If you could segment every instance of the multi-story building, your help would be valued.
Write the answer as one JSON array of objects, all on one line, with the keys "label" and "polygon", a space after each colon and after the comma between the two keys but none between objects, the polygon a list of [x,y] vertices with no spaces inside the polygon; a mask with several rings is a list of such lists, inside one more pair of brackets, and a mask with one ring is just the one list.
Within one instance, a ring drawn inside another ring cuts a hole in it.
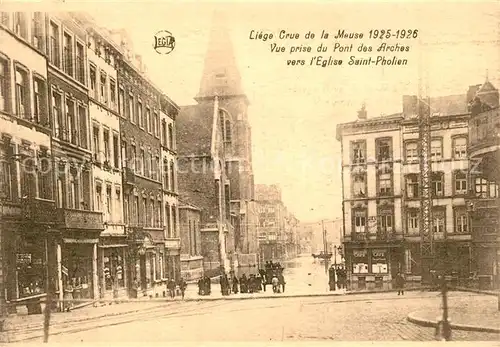
[{"label": "multi-story building", "polygon": [[[378,280],[390,281],[397,272],[405,272],[409,279],[419,280],[421,276],[419,212],[420,204],[420,190],[418,141],[417,96],[403,96],[403,113],[390,116],[367,119],[366,110],[362,110],[357,121],[338,125],[337,139],[342,143],[342,162],[345,256],[351,282],[363,283]],[[433,197],[432,224],[437,259],[447,259],[447,264],[434,264],[436,269],[443,265],[460,276],[467,277],[473,268],[471,253],[471,237],[465,202],[468,193],[467,172],[469,165],[467,156],[468,126],[467,95],[430,98],[432,112],[431,123],[431,158],[432,162],[431,191]],[[449,257],[443,256],[446,251]]]},{"label": "multi-story building", "polygon": [[[18,306],[44,296],[48,283],[56,284],[56,255],[57,244],[55,198],[53,187],[53,152],[51,144],[51,125],[48,102],[49,89],[46,56],[48,49],[46,38],[47,23],[44,13],[0,12],[0,98],[0,238],[1,242],[0,285],[0,301],[8,301],[13,312]],[[51,282],[47,280],[45,268],[51,264]]]},{"label": "multi-story building", "polygon": [[[129,247],[129,267],[127,276],[130,288],[137,288],[145,295],[161,295],[168,276],[175,278],[180,272],[180,263],[166,262],[168,246],[178,250],[180,243],[178,237],[178,211],[175,194],[166,199],[164,192],[164,174],[161,162],[162,155],[160,117],[160,110],[174,120],[178,107],[169,99],[148,79],[140,56],[134,53],[132,43],[123,31],[111,33],[123,53],[122,59],[118,61],[118,99],[120,114],[121,148],[124,170],[123,174],[124,190],[124,211]],[[172,175],[170,189],[174,192],[176,185],[176,176]],[[167,234],[176,240],[170,240],[167,244]],[[172,204],[165,205],[164,200]]]},{"label": "multi-story building", "polygon": [[500,142],[499,129],[500,123],[499,108],[499,91],[487,80],[478,90],[476,99],[471,100],[470,108],[471,116],[469,124],[469,143],[468,152],[471,162],[469,173],[469,182],[471,193],[468,200],[468,210],[470,218],[474,259],[475,259],[474,269],[480,277],[480,286],[486,289],[492,285],[496,288],[500,287],[499,265],[500,255],[500,236],[499,219],[500,213],[499,188],[500,176],[499,172],[500,162]]},{"label": "multi-story building", "polygon": [[102,213],[104,228],[99,238],[97,266],[98,266],[99,293],[101,298],[107,298],[111,296],[124,296],[128,295],[126,288],[127,281],[126,274],[126,250],[127,244],[123,217],[122,182],[122,166],[120,142],[120,120],[118,104],[117,63],[122,54],[105,29],[99,29],[96,23],[89,17],[79,16],[81,23],[87,30],[86,63],[81,73],[89,72],[86,75],[88,82],[89,98],[90,131],[92,155],[92,174],[93,210]]},{"label": "multi-story building", "polygon": [[285,258],[290,259],[295,258],[299,254],[298,245],[298,229],[299,221],[292,213],[288,213],[285,219],[285,253],[286,251]]},{"label": "multi-story building", "polygon": [[202,244],[200,227],[201,217],[201,210],[196,206],[188,204],[182,204],[179,206],[180,222],[181,252],[181,273],[183,278],[188,281],[191,280],[196,280],[202,277],[203,273],[203,259],[201,246]]},{"label": "multi-story building", "polygon": [[276,185],[267,185],[257,184],[255,187],[255,196],[258,208],[259,215],[258,230],[260,256],[260,263],[271,260],[282,260],[285,258],[286,250],[285,218],[286,214],[286,209],[281,199],[281,189]]},{"label": "multi-story building", "polygon": [[180,235],[180,230],[177,221],[180,220],[178,216],[178,205],[177,162],[176,119],[179,109],[167,96],[163,95],[160,100],[160,121],[161,153],[163,200],[163,220],[165,227],[165,246],[167,265],[167,272],[168,277],[178,279],[180,275],[181,271],[180,248],[181,250]]},{"label": "multi-story building", "polygon": [[102,213],[94,211],[92,164],[93,160],[90,133],[88,87],[89,82],[86,63],[87,32],[69,13],[60,12],[47,15],[48,75],[52,132],[52,146],[54,158],[56,200],[58,211],[58,230],[61,236],[57,251],[59,295],[62,300],[66,292],[76,298],[99,298],[99,287],[97,263],[98,254],[97,250],[99,235],[104,229]]}]

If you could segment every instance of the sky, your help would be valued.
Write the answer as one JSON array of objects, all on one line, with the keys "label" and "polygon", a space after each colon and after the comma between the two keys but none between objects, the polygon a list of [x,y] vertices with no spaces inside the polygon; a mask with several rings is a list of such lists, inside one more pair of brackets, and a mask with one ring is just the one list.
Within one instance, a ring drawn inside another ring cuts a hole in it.
[{"label": "sky", "polygon": [[[465,93],[469,85],[483,83],[487,75],[492,83],[499,86],[500,35],[496,2],[455,3],[443,2],[383,3],[337,2],[223,3],[127,2],[121,3],[91,2],[74,4],[68,1],[61,8],[75,6],[90,13],[104,26],[110,28],[125,28],[131,36],[135,51],[142,56],[152,80],[179,105],[195,104],[193,98],[198,91],[214,8],[222,10],[226,16],[245,91],[251,103],[248,113],[252,131],[253,168],[256,183],[279,184],[285,205],[301,222],[340,217],[342,204],[340,146],[336,138],[336,124],[355,120],[360,106],[365,103],[369,118],[401,112],[402,94],[418,94],[419,89],[431,96]],[[336,39],[320,40],[322,29],[334,35],[340,28],[352,32],[364,32],[364,40],[343,40],[342,44],[363,42],[378,47],[379,41],[366,39],[369,29],[391,29],[393,33],[399,28],[418,29],[418,39],[386,41],[392,44],[398,43],[411,46],[408,53],[388,53],[387,56],[397,55],[408,60],[407,66],[345,66],[350,55],[362,55],[357,53],[321,53],[344,59],[344,66],[287,66],[286,59],[310,59],[319,43],[326,43],[331,50]],[[153,48],[153,35],[160,30],[169,30],[176,39],[176,47],[169,55],[158,55]],[[301,34],[299,40],[253,40],[248,37],[251,30],[277,34],[282,30]],[[313,53],[295,54],[270,52],[273,41],[288,48],[293,45],[311,45]],[[316,33],[316,39],[306,40],[303,35],[309,31]]]}]

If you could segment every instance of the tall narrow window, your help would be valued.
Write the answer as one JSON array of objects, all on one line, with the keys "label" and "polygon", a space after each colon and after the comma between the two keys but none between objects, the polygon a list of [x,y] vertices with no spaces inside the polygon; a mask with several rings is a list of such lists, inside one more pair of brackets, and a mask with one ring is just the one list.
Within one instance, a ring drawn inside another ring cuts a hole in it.
[{"label": "tall narrow window", "polygon": [[408,212],[407,217],[407,221],[408,233],[411,234],[418,234],[419,232],[419,227],[418,223],[419,219],[419,214],[418,210],[412,210]]},{"label": "tall narrow window", "polygon": [[141,164],[137,165],[137,148],[135,145],[131,145],[132,149],[131,167],[134,171],[136,173],[140,173],[140,165]]},{"label": "tall narrow window", "polygon": [[[392,167],[390,163],[386,163],[380,165],[377,169],[378,189],[379,195],[383,195],[387,196],[392,194]],[[385,157],[379,157],[379,161],[389,160],[389,158]]]},{"label": "tall narrow window", "polygon": [[475,189],[476,197],[485,198],[488,196],[488,181],[482,178],[478,177],[476,178],[475,179]]},{"label": "tall narrow window", "polygon": [[101,212],[103,212],[102,205],[102,187],[100,183],[99,183],[97,184],[96,185],[95,205],[95,210]]},{"label": "tall narrow window", "polygon": [[26,14],[22,12],[14,12],[14,30],[16,34],[17,35],[25,39],[29,38],[28,37],[27,23],[26,18]]},{"label": "tall narrow window", "polygon": [[173,237],[177,237],[178,236],[177,231],[177,209],[176,205],[172,205],[172,215],[173,233],[172,231]]},{"label": "tall narrow window", "polygon": [[80,146],[83,148],[88,149],[88,133],[87,118],[87,114],[86,109],[84,106],[80,105],[78,106],[79,122],[80,136],[79,140],[80,142]]},{"label": "tall narrow window", "polygon": [[466,210],[462,209],[455,209],[455,232],[458,233],[468,233],[468,221],[467,214]]},{"label": "tall narrow window", "polygon": [[405,155],[406,161],[410,162],[418,160],[418,146],[417,142],[409,142],[408,144],[407,142],[405,148],[406,146]]},{"label": "tall narrow window", "polygon": [[0,59],[0,111],[8,111],[8,103],[10,99],[9,94],[10,86],[9,79],[9,75],[8,62],[2,59]]},{"label": "tall narrow window", "polygon": [[10,143],[9,141],[6,141],[2,144],[0,144],[0,197],[8,201],[13,201],[17,195],[17,174],[15,169],[16,167],[15,163],[12,159],[13,151],[14,147]]},{"label": "tall narrow window", "polygon": [[29,109],[29,83],[28,74],[23,70],[17,68],[15,76],[16,90],[16,113],[18,117],[25,118],[30,118]]},{"label": "tall narrow window", "polygon": [[174,139],[173,126],[172,124],[168,124],[168,145],[169,149],[173,150],[174,148]]},{"label": "tall narrow window", "polygon": [[80,83],[85,84],[85,68],[84,45],[79,42],[77,42],[76,47],[76,78]]},{"label": "tall narrow window", "polygon": [[34,122],[39,123],[43,123],[41,124],[47,123],[48,120],[46,112],[46,90],[45,83],[41,78],[34,77],[33,80],[34,105]]},{"label": "tall narrow window", "polygon": [[106,190],[106,210],[107,220],[111,220],[110,219],[112,211],[112,189],[110,185],[107,185]]},{"label": "tall narrow window", "polygon": [[150,159],[150,163],[149,174],[150,178],[155,179],[156,179],[156,171],[155,162],[155,158],[153,154],[151,154]]},{"label": "tall narrow window", "polygon": [[57,195],[58,199],[57,202],[59,208],[65,208],[66,206],[66,193],[65,176],[62,174],[58,176],[57,183]]},{"label": "tall narrow window", "polygon": [[106,161],[109,166],[110,162],[110,147],[109,130],[105,129],[104,129],[103,133],[104,141],[104,157],[105,163]]},{"label": "tall narrow window", "polygon": [[116,96],[116,82],[112,79],[110,78],[110,99],[111,106],[114,108],[116,108],[116,101],[117,103]]},{"label": "tall narrow window", "polygon": [[366,221],[366,211],[364,210],[357,210],[359,211],[354,211],[353,222],[353,231],[357,233],[365,233],[367,224]]},{"label": "tall narrow window", "polygon": [[73,209],[79,209],[80,207],[78,202],[79,196],[79,195],[78,172],[74,169],[70,169],[69,181],[68,202],[68,208]]},{"label": "tall narrow window", "polygon": [[431,160],[441,160],[442,158],[442,142],[440,139],[436,139],[431,141]]},{"label": "tall narrow window", "polygon": [[72,50],[73,46],[72,37],[68,33],[64,33],[64,38],[63,59],[64,64],[63,68],[65,73],[71,76],[73,76],[73,57]]},{"label": "tall narrow window", "polygon": [[443,196],[444,194],[444,181],[443,183],[444,178],[444,174],[440,172],[433,172],[431,176],[432,191],[432,195],[436,197],[439,196]]},{"label": "tall narrow window", "polygon": [[44,14],[41,12],[35,12],[33,13],[32,22],[32,43],[34,47],[42,51],[44,51],[44,35],[43,31],[44,21]]},{"label": "tall narrow window", "polygon": [[137,113],[138,123],[140,127],[144,127],[145,126],[143,116],[143,108],[142,103],[143,102],[139,101],[137,103]]},{"label": "tall narrow window", "polygon": [[94,125],[93,128],[93,148],[94,160],[98,162],[100,161],[100,148],[99,131],[99,127],[96,125]]},{"label": "tall narrow window", "polygon": [[433,226],[434,233],[443,233],[445,230],[445,211],[441,209],[437,209],[435,210],[434,210],[432,215],[433,219],[432,228]]},{"label": "tall narrow window", "polygon": [[159,137],[160,135],[160,120],[159,115],[156,111],[154,114],[155,126],[154,132],[155,136]]},{"label": "tall narrow window", "polygon": [[90,65],[90,71],[89,75],[90,81],[90,88],[91,96],[95,99],[97,99],[97,87],[96,89],[97,81],[97,75],[96,68],[94,65]]},{"label": "tall narrow window", "polygon": [[417,198],[419,195],[419,185],[418,176],[416,175],[409,175],[406,177],[407,193],[407,197],[410,198]]},{"label": "tall narrow window", "polygon": [[146,164],[145,151],[142,149],[140,153],[140,169],[139,171],[141,175],[144,175],[145,173],[146,168]]},{"label": "tall narrow window", "polygon": [[165,205],[165,223],[166,225],[168,238],[171,238],[172,236],[171,217],[171,211],[170,206],[167,202]]},{"label": "tall narrow window", "polygon": [[224,128],[225,132],[224,137],[225,135],[225,142],[231,143],[230,142],[232,141],[232,133],[231,124],[230,120],[225,119],[225,126]]},{"label": "tall narrow window", "polygon": [[50,60],[52,64],[58,67],[60,67],[60,53],[59,49],[60,45],[59,28],[55,23],[51,22],[50,25]]},{"label": "tall narrow window", "polygon": [[137,226],[140,222],[140,215],[139,202],[139,198],[138,196],[134,196],[134,221]]},{"label": "tall narrow window", "polygon": [[142,213],[142,219],[141,221],[143,226],[147,226],[148,216],[147,200],[144,196],[142,203],[142,209],[141,207]]},{"label": "tall narrow window", "polygon": [[102,71],[101,70],[100,77],[100,101],[104,103],[106,103],[108,102],[107,83],[107,79],[106,74]]},{"label": "tall narrow window", "polygon": [[67,97],[66,102],[66,113],[67,137],[66,137],[71,143],[76,145],[77,143],[78,134],[76,129],[75,118],[75,102]]},{"label": "tall narrow window", "polygon": [[165,190],[169,190],[169,165],[167,160],[164,160],[163,167],[163,182],[164,188]]},{"label": "tall narrow window", "polygon": [[174,192],[175,192],[175,167],[174,162],[172,159],[170,162],[170,181],[171,179],[170,186],[170,190]]},{"label": "tall narrow window", "polygon": [[467,177],[465,173],[461,171],[456,171],[454,175],[455,184],[454,186],[455,190],[455,194],[460,195],[468,194],[467,193]]},{"label": "tall narrow window", "polygon": [[151,112],[148,106],[146,109],[145,119],[146,121],[146,126],[147,131],[151,133],[152,131],[153,126],[151,116]]},{"label": "tall narrow window", "polygon": [[63,137],[64,128],[62,108],[62,98],[61,94],[60,94],[55,91],[53,91],[52,97],[53,117],[54,127],[55,133],[57,138],[62,139]]},{"label": "tall narrow window", "polygon": [[114,166],[115,168],[119,168],[120,159],[119,158],[120,151],[119,148],[119,142],[118,135],[114,134],[113,137],[113,158]]},{"label": "tall narrow window", "polygon": [[162,122],[161,129],[162,127],[161,134],[161,141],[164,146],[166,146],[168,142],[167,143],[167,138],[166,123],[167,122],[163,121]]},{"label": "tall narrow window", "polygon": [[391,160],[392,156],[392,152],[391,147],[392,143],[392,139],[377,139],[376,142],[377,159],[380,163],[380,161],[384,161]]},{"label": "tall narrow window", "polygon": [[359,142],[353,142],[351,143],[352,159],[352,163],[354,164],[358,164],[365,163],[366,159],[366,144],[363,140]]},{"label": "tall narrow window", "polygon": [[128,106],[129,104],[128,111],[130,121],[136,124],[137,124],[137,120],[134,113],[134,99],[133,95],[129,95],[129,99]]},{"label": "tall narrow window", "polygon": [[91,185],[92,187],[91,180],[91,173],[89,168],[84,168],[81,173],[82,191],[81,208],[85,210],[91,210],[91,200],[92,194]]},{"label": "tall narrow window", "polygon": [[119,93],[118,97],[119,109],[120,116],[125,117],[126,117],[125,110],[125,99],[124,92],[123,88],[119,88]]}]

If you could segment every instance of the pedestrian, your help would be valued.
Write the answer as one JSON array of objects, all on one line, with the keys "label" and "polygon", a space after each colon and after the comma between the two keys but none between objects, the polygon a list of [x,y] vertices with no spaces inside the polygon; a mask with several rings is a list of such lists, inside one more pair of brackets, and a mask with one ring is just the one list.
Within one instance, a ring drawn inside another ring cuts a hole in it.
[{"label": "pedestrian", "polygon": [[236,276],[234,276],[232,280],[232,290],[234,294],[238,294],[239,290],[238,289],[238,280]]},{"label": "pedestrian", "polygon": [[275,293],[279,293],[280,289],[279,288],[279,280],[277,276],[275,274],[272,279],[272,284],[273,292]]},{"label": "pedestrian", "polygon": [[282,288],[282,292],[285,293],[285,287],[286,283],[284,277],[282,273],[280,273],[278,277],[280,283]]},{"label": "pedestrian", "polygon": [[[329,287],[330,291],[335,291],[336,281],[336,277],[335,279],[336,273],[334,266],[332,265],[329,270]],[[338,274],[337,276],[337,282],[338,280]]]},{"label": "pedestrian", "polygon": [[202,295],[206,294],[204,292],[204,285],[203,278],[200,278],[197,283],[198,285],[198,295]]},{"label": "pedestrian", "polygon": [[173,278],[168,281],[167,288],[168,290],[171,298],[175,298],[175,292],[176,284]]},{"label": "pedestrian", "polygon": [[205,275],[204,283],[205,287],[205,291],[206,295],[210,295],[211,293],[211,281],[210,277],[206,276]]},{"label": "pedestrian", "polygon": [[396,285],[397,290],[398,288],[398,295],[404,295],[404,291],[405,279],[402,274],[398,272],[395,279]]},{"label": "pedestrian", "polygon": [[183,299],[184,299],[185,293],[186,287],[187,289],[187,284],[185,280],[182,277],[179,282],[179,287],[181,292],[182,298]]}]

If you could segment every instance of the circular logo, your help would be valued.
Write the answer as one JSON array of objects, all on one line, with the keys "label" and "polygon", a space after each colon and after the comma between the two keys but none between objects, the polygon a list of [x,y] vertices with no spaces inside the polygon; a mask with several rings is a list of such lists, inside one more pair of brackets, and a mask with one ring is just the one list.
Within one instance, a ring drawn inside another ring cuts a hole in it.
[{"label": "circular logo", "polygon": [[155,50],[158,54],[168,54],[174,50],[175,46],[175,38],[169,31],[163,30],[158,32],[154,35],[154,42],[153,46]]}]

